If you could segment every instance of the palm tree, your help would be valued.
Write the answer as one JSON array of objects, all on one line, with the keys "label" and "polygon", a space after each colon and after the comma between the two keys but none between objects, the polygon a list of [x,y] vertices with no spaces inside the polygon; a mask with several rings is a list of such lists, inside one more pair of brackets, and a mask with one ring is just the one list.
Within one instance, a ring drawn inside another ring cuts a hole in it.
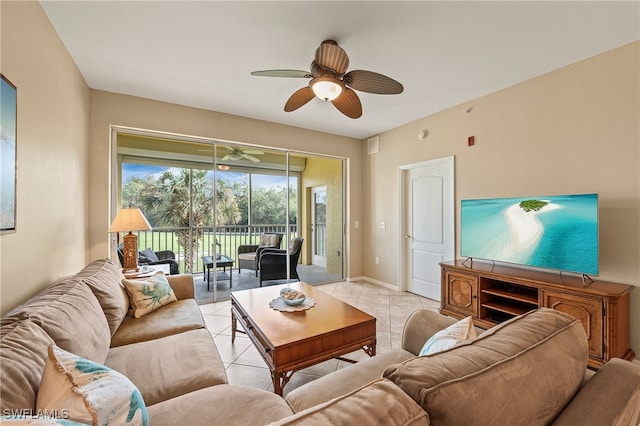
[{"label": "palm tree", "polygon": [[[152,185],[145,185],[145,193],[138,198],[141,208],[153,226],[177,228],[178,245],[183,248],[186,271],[191,271],[197,249],[197,243],[202,238],[205,228],[213,225],[213,181],[207,178],[208,170],[186,169],[173,170],[166,170]],[[230,189],[218,183],[216,193],[216,207],[215,216],[217,224],[234,223],[241,218],[241,213]]]}]

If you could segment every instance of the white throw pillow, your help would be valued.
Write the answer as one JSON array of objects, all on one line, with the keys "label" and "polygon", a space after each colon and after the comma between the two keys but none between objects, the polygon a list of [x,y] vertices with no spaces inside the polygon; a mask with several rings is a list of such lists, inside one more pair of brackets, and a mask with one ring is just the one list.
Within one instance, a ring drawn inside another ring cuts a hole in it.
[{"label": "white throw pillow", "polygon": [[421,356],[432,354],[452,347],[463,341],[476,337],[476,332],[470,315],[465,318],[438,332],[431,337],[424,345],[419,354]]},{"label": "white throw pillow", "polygon": [[83,358],[63,350],[54,345],[50,345],[36,401],[37,410],[43,412],[62,412],[68,415],[69,420],[96,425],[136,425],[149,426],[149,419],[147,409],[140,393],[133,383],[125,376],[105,366]]},{"label": "white throw pillow", "polygon": [[167,304],[178,301],[166,277],[162,271],[159,271],[150,277],[145,279],[123,279],[122,282],[126,290],[129,295],[135,318],[139,318]]}]

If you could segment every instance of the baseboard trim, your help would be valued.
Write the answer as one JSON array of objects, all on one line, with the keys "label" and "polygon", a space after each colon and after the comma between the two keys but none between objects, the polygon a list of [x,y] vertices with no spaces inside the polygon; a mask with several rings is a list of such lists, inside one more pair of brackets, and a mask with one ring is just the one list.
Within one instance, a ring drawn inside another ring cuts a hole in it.
[{"label": "baseboard trim", "polygon": [[394,285],[365,276],[358,276],[360,277],[356,277],[346,278],[346,280],[350,282],[355,281],[364,281],[386,288],[397,291],[400,291],[398,287],[399,286]]}]

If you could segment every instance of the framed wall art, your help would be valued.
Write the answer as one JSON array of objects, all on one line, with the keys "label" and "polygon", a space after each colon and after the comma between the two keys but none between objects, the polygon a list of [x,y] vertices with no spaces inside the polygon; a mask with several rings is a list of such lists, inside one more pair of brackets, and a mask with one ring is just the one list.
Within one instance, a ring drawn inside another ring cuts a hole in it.
[{"label": "framed wall art", "polygon": [[16,186],[17,118],[17,88],[4,75],[0,74],[1,79],[0,94],[0,234],[16,232]]}]

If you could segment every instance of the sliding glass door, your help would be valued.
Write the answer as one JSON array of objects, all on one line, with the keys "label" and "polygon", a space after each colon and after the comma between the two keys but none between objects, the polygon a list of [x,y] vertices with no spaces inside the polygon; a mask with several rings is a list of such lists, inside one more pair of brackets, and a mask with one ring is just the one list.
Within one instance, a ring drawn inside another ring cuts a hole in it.
[{"label": "sliding glass door", "polygon": [[[326,159],[283,151],[212,141],[165,138],[155,135],[129,133],[121,131],[115,133],[117,153],[114,164],[114,206],[121,207],[139,207],[152,225],[152,230],[138,233],[139,250],[150,249],[155,252],[171,252],[179,263],[181,273],[193,274],[196,285],[196,297],[200,303],[228,297],[231,291],[263,285],[258,256],[253,265],[240,261],[241,252],[248,246],[259,245],[264,234],[281,234],[280,247],[286,259],[282,278],[271,279],[268,285],[289,280],[292,272],[303,272],[301,278],[313,283],[334,281],[342,278],[342,159]],[[319,209],[318,199],[339,201],[325,203],[323,217],[312,213],[310,188],[324,182],[324,196],[314,195],[314,211]],[[302,245],[292,270],[289,247],[295,237]],[[321,264],[315,261],[323,252],[326,260]]]}]

